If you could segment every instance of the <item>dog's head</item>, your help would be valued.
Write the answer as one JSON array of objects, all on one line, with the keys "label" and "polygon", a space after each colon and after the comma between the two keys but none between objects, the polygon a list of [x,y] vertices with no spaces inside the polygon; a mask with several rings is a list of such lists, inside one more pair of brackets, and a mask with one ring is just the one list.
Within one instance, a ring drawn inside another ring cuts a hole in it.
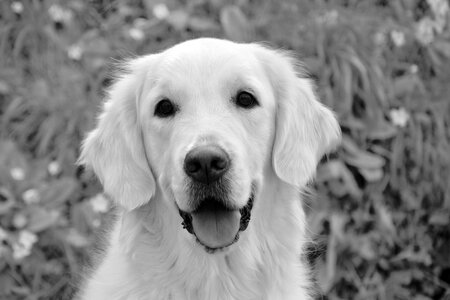
[{"label": "dog's head", "polygon": [[310,81],[296,72],[294,60],[284,52],[277,51],[255,44],[241,44],[215,39],[198,39],[182,43],[161,53],[136,59],[127,64],[127,72],[119,78],[111,88],[97,127],[87,137],[82,147],[81,162],[92,167],[104,185],[105,192],[126,209],[132,210],[150,201],[158,187],[169,205],[180,212],[187,230],[196,236],[197,240],[208,249],[223,248],[235,242],[248,223],[255,195],[267,172],[274,172],[282,181],[300,188],[312,177],[321,156],[336,145],[340,136],[339,126],[331,111],[317,101]]}]

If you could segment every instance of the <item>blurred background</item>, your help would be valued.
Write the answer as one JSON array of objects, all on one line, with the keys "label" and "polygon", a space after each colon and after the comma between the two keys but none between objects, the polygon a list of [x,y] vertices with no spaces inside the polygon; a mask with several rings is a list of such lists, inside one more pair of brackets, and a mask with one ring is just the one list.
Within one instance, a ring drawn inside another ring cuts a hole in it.
[{"label": "blurred background", "polygon": [[255,0],[135,0],[113,1],[1,0],[0,5],[0,299],[69,299],[74,291],[96,231],[101,227],[112,205],[101,193],[101,187],[92,175],[75,165],[82,136],[93,127],[105,89],[110,84],[114,63],[126,57],[159,51],[180,41],[201,36],[220,37],[242,42],[268,41],[271,45],[295,51],[316,81],[321,100],[336,111],[344,134],[342,146],[319,166],[313,194],[307,201],[310,231],[316,239],[307,252],[318,287],[324,295],[321,299],[450,299],[450,31],[449,2],[445,0],[296,0],[271,1]]}]

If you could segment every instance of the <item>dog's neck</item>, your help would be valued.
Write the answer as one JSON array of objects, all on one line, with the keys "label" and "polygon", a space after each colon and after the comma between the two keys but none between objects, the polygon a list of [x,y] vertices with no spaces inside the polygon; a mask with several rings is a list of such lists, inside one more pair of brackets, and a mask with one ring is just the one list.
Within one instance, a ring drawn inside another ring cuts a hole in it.
[{"label": "dog's neck", "polygon": [[[118,239],[122,250],[132,265],[141,270],[140,278],[151,286],[152,282],[165,282],[167,287],[157,287],[162,291],[171,291],[173,297],[178,291],[181,298],[208,299],[219,290],[223,290],[224,295],[234,293],[240,299],[257,299],[261,290],[252,290],[248,287],[272,286],[276,295],[287,286],[293,286],[306,281],[291,274],[299,274],[298,268],[301,263],[299,256],[305,238],[303,222],[304,218],[298,191],[276,179],[266,182],[256,196],[251,220],[246,231],[241,233],[239,241],[223,252],[207,253],[202,246],[194,242],[194,237],[182,228],[182,220],[175,209],[163,197],[156,197],[147,205],[134,211],[123,214],[120,233]],[[149,254],[153,258],[148,261]],[[165,276],[164,280],[157,279]]]}]

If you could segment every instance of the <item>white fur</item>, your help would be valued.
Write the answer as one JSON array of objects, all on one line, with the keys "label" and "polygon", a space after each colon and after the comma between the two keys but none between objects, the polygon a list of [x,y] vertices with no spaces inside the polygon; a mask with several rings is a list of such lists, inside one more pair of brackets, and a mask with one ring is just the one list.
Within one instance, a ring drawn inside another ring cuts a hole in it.
[{"label": "white fur", "polygon": [[[87,281],[80,294],[81,299],[109,300],[137,299],[312,299],[307,267],[302,261],[301,256],[305,242],[305,218],[299,192],[313,176],[318,162],[325,153],[335,147],[340,137],[339,126],[332,113],[316,100],[311,82],[295,72],[294,60],[284,52],[272,50],[256,44],[238,44],[228,41],[213,39],[196,39],[179,44],[159,54],[141,57],[128,63],[125,71],[111,88],[97,127],[87,137],[82,148],[81,163],[91,166],[102,182],[105,190],[122,209],[112,232],[104,259]],[[223,250],[208,254],[181,225],[182,220],[176,207],[187,208],[189,204],[185,175],[182,168],[184,156],[192,147],[211,142],[218,144],[229,154],[233,164],[230,170],[232,191],[228,200],[238,207],[244,206],[249,196],[252,182],[257,186],[252,216],[247,230],[241,233],[239,241]],[[232,99],[240,89],[251,89],[261,105],[249,110],[236,107]],[[159,118],[153,115],[155,104],[163,98],[168,98],[179,106],[179,112],[172,118]]]}]

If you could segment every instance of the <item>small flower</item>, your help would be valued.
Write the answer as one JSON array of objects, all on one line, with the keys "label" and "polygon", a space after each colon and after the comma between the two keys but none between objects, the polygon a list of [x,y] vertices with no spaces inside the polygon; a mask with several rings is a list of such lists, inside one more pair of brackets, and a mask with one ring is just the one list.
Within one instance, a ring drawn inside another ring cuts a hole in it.
[{"label": "small flower", "polygon": [[390,32],[390,35],[391,39],[396,47],[402,47],[405,43],[405,36],[403,32],[396,30],[394,30]]},{"label": "small flower", "polygon": [[0,228],[0,243],[1,243],[6,240],[7,240],[8,236],[8,234],[1,226]]},{"label": "small flower", "polygon": [[326,12],[323,17],[323,22],[328,25],[334,25],[337,23],[339,15],[337,10],[331,10]]},{"label": "small flower", "polygon": [[24,245],[28,247],[30,247],[34,245],[37,241],[38,240],[37,235],[27,230],[22,230],[19,234],[19,242]]},{"label": "small flower", "polygon": [[417,74],[417,73],[419,70],[417,65],[416,64],[412,64],[409,68],[410,73],[413,74]]},{"label": "small flower", "polygon": [[78,45],[73,45],[69,47],[67,51],[68,57],[73,60],[77,60],[77,61],[81,59],[83,53],[83,49]]},{"label": "small flower", "polygon": [[101,220],[98,218],[96,218],[92,220],[92,225],[95,229],[96,228],[100,227],[101,223]]},{"label": "small flower", "polygon": [[148,20],[145,18],[138,18],[134,19],[133,23],[133,27],[135,27],[141,29],[146,27],[148,23]]},{"label": "small flower", "polygon": [[93,211],[99,213],[104,213],[108,211],[110,207],[110,201],[102,194],[97,194],[97,195],[93,197],[89,200]]},{"label": "small flower", "polygon": [[39,202],[40,202],[40,195],[37,189],[29,189],[22,194],[22,197],[25,203],[30,204],[35,204]]},{"label": "small flower", "polygon": [[4,81],[0,81],[0,95],[6,95],[10,93],[11,89],[9,85]]},{"label": "small flower", "polygon": [[385,33],[381,32],[377,32],[377,34],[376,32],[373,38],[376,45],[381,46],[385,44],[386,42],[386,37]]},{"label": "small flower", "polygon": [[18,1],[13,1],[15,2],[11,3],[11,8],[13,12],[17,14],[21,14],[23,12],[24,8],[23,4],[22,3]]},{"label": "small flower", "polygon": [[51,5],[48,12],[52,20],[55,22],[67,23],[70,22],[73,17],[73,15],[72,11],[61,6],[54,4],[52,5]]},{"label": "small flower", "polygon": [[135,27],[131,27],[133,28],[130,28],[129,32],[128,32],[131,38],[137,41],[141,41],[145,38],[145,34],[144,33],[141,29]]},{"label": "small flower", "polygon": [[61,167],[58,161],[51,161],[47,167],[47,169],[50,175],[54,176],[58,175],[61,171]]},{"label": "small flower", "polygon": [[449,5],[447,1],[448,0],[427,0],[428,5],[430,6],[431,10],[435,16],[444,16],[448,13],[449,9]]},{"label": "small flower", "polygon": [[409,120],[410,116],[407,111],[403,108],[400,108],[396,109],[391,109],[390,112],[390,117],[393,124],[400,127],[405,127],[407,123]]},{"label": "small flower", "polygon": [[25,172],[22,168],[16,167],[15,167],[10,170],[10,174],[13,179],[17,181],[21,181],[25,179]]},{"label": "small flower", "polygon": [[13,244],[12,246],[13,250],[13,258],[18,261],[30,255],[31,251],[27,249],[21,245],[17,244]]},{"label": "small flower", "polygon": [[434,28],[434,23],[430,18],[426,17],[419,21],[416,26],[415,30],[415,34],[416,38],[421,44],[426,45],[430,44],[433,41],[434,37],[434,33],[433,26]]},{"label": "small flower", "polygon": [[21,228],[25,227],[25,226],[28,222],[28,221],[25,215],[21,213],[17,213],[13,218],[12,222],[15,228],[21,229]]},{"label": "small flower", "polygon": [[19,234],[17,241],[12,245],[13,252],[13,256],[15,260],[20,260],[30,255],[33,245],[37,242],[38,238],[35,234],[31,232],[26,230],[22,230]]},{"label": "small flower", "polygon": [[153,7],[153,13],[156,18],[161,20],[165,19],[169,16],[170,12],[166,5],[164,4],[158,4]]}]

